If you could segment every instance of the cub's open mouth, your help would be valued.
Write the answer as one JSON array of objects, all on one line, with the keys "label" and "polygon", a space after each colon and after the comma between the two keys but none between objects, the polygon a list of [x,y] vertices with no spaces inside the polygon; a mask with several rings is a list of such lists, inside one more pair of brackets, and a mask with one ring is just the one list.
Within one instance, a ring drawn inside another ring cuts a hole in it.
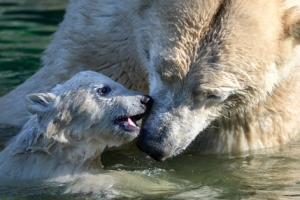
[{"label": "cub's open mouth", "polygon": [[126,131],[133,131],[140,130],[140,128],[137,124],[136,122],[141,119],[145,115],[143,114],[137,114],[139,115],[131,116],[124,116],[118,117],[114,120],[114,124],[116,124],[121,128]]}]

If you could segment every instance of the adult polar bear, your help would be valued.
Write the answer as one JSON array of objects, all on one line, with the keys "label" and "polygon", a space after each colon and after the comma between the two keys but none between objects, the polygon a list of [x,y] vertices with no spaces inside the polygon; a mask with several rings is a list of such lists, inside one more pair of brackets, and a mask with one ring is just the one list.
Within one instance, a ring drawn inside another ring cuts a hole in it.
[{"label": "adult polar bear", "polygon": [[180,153],[198,136],[193,144],[198,150],[222,153],[250,150],[282,144],[296,137],[299,133],[300,113],[299,101],[300,97],[300,4],[298,0],[250,0],[246,1],[230,0],[126,0],[119,1],[107,0],[98,1],[91,0],[71,0],[64,19],[47,49],[43,58],[43,67],[22,85],[0,100],[0,122],[21,125],[28,119],[21,103],[25,94],[44,91],[69,78],[77,72],[88,69],[100,72],[132,89],[146,92],[148,79],[150,94],[154,99],[153,109],[144,121],[138,143],[139,148],[158,161]]}]

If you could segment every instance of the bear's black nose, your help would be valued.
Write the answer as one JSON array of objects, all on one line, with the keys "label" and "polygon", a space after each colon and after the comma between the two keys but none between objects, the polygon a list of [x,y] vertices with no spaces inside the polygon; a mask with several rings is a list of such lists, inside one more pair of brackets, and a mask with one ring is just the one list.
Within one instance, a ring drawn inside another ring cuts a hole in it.
[{"label": "bear's black nose", "polygon": [[148,109],[152,106],[153,102],[152,96],[151,98],[149,95],[144,95],[141,99],[141,103],[147,106]]}]

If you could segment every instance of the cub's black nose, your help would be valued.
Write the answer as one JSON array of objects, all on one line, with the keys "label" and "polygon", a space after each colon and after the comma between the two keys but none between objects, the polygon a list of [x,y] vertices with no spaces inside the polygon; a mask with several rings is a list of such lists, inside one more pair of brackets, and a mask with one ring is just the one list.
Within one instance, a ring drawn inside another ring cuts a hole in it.
[{"label": "cub's black nose", "polygon": [[141,99],[141,103],[147,106],[148,109],[152,106],[153,102],[152,96],[151,98],[149,95],[144,95]]}]

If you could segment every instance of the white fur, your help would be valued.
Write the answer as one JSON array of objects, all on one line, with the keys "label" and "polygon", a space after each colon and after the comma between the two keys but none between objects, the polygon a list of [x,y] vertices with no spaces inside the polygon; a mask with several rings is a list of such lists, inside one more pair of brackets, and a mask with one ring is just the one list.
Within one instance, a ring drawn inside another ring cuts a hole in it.
[{"label": "white fur", "polygon": [[154,100],[153,108],[143,125],[138,146],[144,151],[159,160],[178,154],[186,148],[192,140],[196,139],[193,144],[197,150],[208,152],[227,153],[249,150],[283,144],[298,137],[300,118],[296,117],[300,111],[299,55],[300,33],[300,6],[298,0],[222,1],[202,1],[198,0],[184,1],[140,0],[104,1],[88,0],[71,0],[64,18],[51,43],[46,49],[41,70],[9,94],[0,99],[0,122],[23,125],[28,118],[20,98],[32,92],[47,91],[56,84],[63,82],[79,71],[88,69],[101,72],[129,88],[150,93]]},{"label": "white fur", "polygon": [[[141,109],[141,100],[144,96],[139,93],[126,89],[121,85],[102,75],[95,72],[87,71],[76,75],[65,83],[56,87],[49,93],[32,94],[27,96],[27,109],[33,114],[30,119],[24,126],[20,133],[16,136],[0,154],[0,177],[3,179],[31,179],[57,177],[78,174],[85,172],[94,173],[100,173],[102,166],[100,158],[101,154],[106,147],[118,146],[134,139],[137,135],[138,131],[127,132],[114,123],[115,119],[120,116],[131,116],[139,114],[143,114],[146,110]],[[96,90],[105,86],[111,89],[109,93],[101,96]]]}]

